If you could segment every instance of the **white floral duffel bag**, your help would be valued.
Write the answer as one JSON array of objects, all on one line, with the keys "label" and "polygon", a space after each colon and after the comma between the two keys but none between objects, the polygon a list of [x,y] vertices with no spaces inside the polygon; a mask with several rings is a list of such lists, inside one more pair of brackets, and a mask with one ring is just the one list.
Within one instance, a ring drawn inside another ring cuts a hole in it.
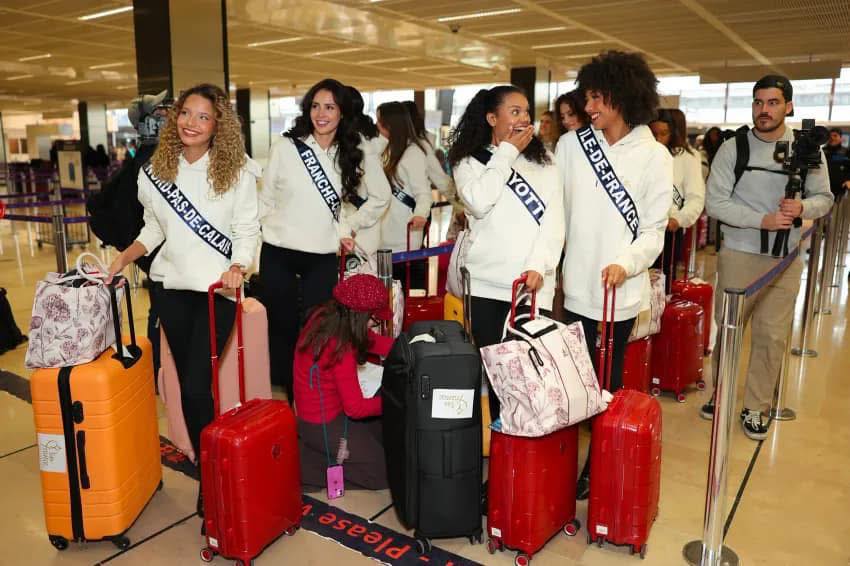
[{"label": "white floral duffel bag", "polygon": [[505,325],[506,340],[501,343],[481,348],[482,361],[487,375],[500,402],[501,431],[510,435],[529,437],[543,436],[585,420],[605,410],[611,396],[600,388],[586,344],[581,323],[567,325],[540,316],[532,306],[533,313],[514,317],[514,308]]},{"label": "white floral duffel bag", "polygon": [[[29,344],[25,359],[26,367],[32,369],[65,367],[87,363],[95,359],[115,343],[115,335],[109,288],[103,282],[108,273],[95,254],[85,253],[78,258],[76,269],[64,274],[50,273],[36,285],[29,331]],[[118,303],[122,300],[124,288],[115,290]]]}]

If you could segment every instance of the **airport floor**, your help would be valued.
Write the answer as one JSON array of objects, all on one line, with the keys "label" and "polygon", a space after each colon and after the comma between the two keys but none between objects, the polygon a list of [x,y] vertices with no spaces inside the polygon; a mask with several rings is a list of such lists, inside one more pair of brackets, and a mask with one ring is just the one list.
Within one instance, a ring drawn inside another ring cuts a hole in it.
[{"label": "airport floor", "polygon": [[[850,342],[847,332],[847,277],[842,275],[840,288],[833,291],[832,314],[815,317],[812,342],[819,355],[814,358],[791,357],[788,372],[788,405],[797,411],[797,421],[774,423],[756,456],[757,443],[745,437],[737,420],[733,429],[729,463],[727,512],[737,503],[726,540],[746,565],[843,566],[850,564],[850,419],[850,381],[846,355]],[[122,553],[108,541],[73,545],[59,553],[48,541],[44,525],[38,458],[31,406],[11,391],[5,378],[0,389],[0,488],[2,500],[0,519],[0,564],[64,565],[111,563],[122,565],[200,564],[199,551],[204,541],[199,534],[200,521],[194,514],[197,483],[185,474],[164,466],[164,489],[157,493],[128,534],[134,546]],[[532,561],[535,566],[683,565],[682,545],[701,536],[711,424],[699,417],[698,410],[708,395],[693,388],[683,404],[666,394],[659,399],[663,410],[663,456],[660,510],[650,536],[645,563],[621,547],[587,545],[585,527],[572,539],[559,532]],[[54,249],[49,245],[30,249],[24,225],[19,225],[16,239],[8,221],[0,223],[0,286],[7,287],[17,323],[26,332],[36,282],[55,266]],[[257,565],[288,564],[314,565],[371,563],[370,557],[304,528],[291,537],[278,538],[256,561]],[[350,491],[331,505],[366,520],[373,517],[390,504],[389,492]],[[465,539],[434,540],[437,547],[466,559],[454,563],[513,564],[515,553],[508,551],[489,556],[484,545],[472,545]],[[0,357],[0,369],[26,379],[25,344]],[[136,326],[141,335],[146,332],[147,292],[140,287],[134,292]],[[401,534],[405,532],[391,509],[374,519],[374,523]],[[698,259],[706,279],[712,282],[714,257],[706,251]],[[427,563],[410,548],[396,564]],[[742,396],[748,350],[745,338],[738,404]],[[161,403],[159,409],[161,435],[168,435]],[[584,525],[587,504],[579,502],[578,517]],[[799,333],[801,297],[797,307],[795,342]],[[580,458],[584,456],[588,436],[583,432]],[[751,467],[748,483],[741,494],[738,489]],[[324,492],[310,496],[325,503]],[[218,556],[213,564],[232,562]],[[80,251],[79,247],[70,253],[72,261]]]}]

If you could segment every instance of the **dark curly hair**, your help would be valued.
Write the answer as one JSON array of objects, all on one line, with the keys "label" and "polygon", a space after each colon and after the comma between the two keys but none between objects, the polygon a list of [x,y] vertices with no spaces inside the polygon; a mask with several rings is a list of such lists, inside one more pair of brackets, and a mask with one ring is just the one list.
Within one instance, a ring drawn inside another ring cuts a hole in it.
[{"label": "dark curly hair", "polygon": [[347,88],[352,105],[353,119],[355,128],[365,139],[369,140],[377,137],[379,132],[372,118],[364,113],[365,105],[363,97],[359,90],[354,87],[349,85]]},{"label": "dark curly hair", "polygon": [[361,139],[355,123],[355,114],[348,88],[338,81],[329,78],[321,81],[312,86],[304,96],[301,103],[301,115],[296,118],[293,127],[284,134],[288,138],[304,138],[313,133],[314,129],[310,115],[311,107],[316,94],[322,90],[330,91],[341,112],[340,121],[335,134],[334,142],[337,146],[337,154],[336,161],[341,173],[342,183],[341,191],[343,200],[348,202],[351,197],[355,195],[363,173],[362,167],[363,153],[359,146]]},{"label": "dark curly hair", "polygon": [[[526,95],[522,89],[513,85],[502,85],[491,88],[479,90],[467,107],[456,127],[450,134],[448,159],[451,166],[456,166],[461,160],[490,145],[492,141],[492,128],[487,121],[487,114],[496,113],[507,95],[514,93]],[[522,153],[527,159],[539,164],[546,164],[551,163],[543,143],[535,135]]]},{"label": "dark curly hair", "polygon": [[561,105],[566,104],[582,123],[585,126],[590,124],[590,118],[585,109],[586,102],[584,92],[577,89],[563,94],[558,97],[555,102],[554,109],[558,117],[557,124],[558,130],[561,136],[567,132],[563,124],[563,117],[561,113]]},{"label": "dark curly hair", "polygon": [[655,117],[659,101],[657,90],[658,80],[641,54],[616,51],[606,51],[596,56],[579,70],[577,81],[578,89],[583,93],[598,91],[602,96],[605,102],[621,112],[625,122],[631,126],[646,125]]}]

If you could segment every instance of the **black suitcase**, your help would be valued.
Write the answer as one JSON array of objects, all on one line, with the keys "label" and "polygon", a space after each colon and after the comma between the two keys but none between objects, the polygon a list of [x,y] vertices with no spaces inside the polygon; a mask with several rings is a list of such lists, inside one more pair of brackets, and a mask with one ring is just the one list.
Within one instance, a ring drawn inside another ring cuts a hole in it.
[{"label": "black suitcase", "polygon": [[[388,480],[394,506],[402,523],[408,528],[414,529],[420,553],[431,549],[431,538],[469,537],[471,542],[482,539],[481,487],[482,483],[482,442],[480,397],[481,375],[480,353],[457,321],[416,322],[397,339],[385,362],[382,387],[383,407],[383,428]],[[430,335],[433,341],[415,341],[416,336]]]}]

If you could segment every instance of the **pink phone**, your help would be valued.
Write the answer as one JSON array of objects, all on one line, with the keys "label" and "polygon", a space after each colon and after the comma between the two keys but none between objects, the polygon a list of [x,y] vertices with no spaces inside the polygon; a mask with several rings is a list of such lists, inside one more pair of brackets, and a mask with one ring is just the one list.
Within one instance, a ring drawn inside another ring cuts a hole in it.
[{"label": "pink phone", "polygon": [[344,486],[343,465],[335,465],[327,467],[327,493],[328,499],[335,499],[344,496]]}]

